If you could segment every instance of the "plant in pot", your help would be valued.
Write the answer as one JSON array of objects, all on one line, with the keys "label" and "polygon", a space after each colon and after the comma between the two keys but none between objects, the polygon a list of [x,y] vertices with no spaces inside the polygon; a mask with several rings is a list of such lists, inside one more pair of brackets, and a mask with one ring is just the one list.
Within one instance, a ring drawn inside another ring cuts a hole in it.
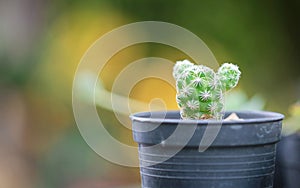
[{"label": "plant in pot", "polygon": [[203,187],[226,188],[248,188],[273,187],[275,147],[280,138],[282,115],[274,112],[254,111],[224,112],[224,93],[236,86],[240,77],[240,71],[237,66],[229,63],[223,64],[216,73],[211,69],[202,65],[195,65],[185,59],[176,63],[174,67],[173,74],[176,81],[177,94],[176,98],[180,111],[154,112],[146,112],[136,113],[131,116],[133,128],[133,136],[139,147],[140,170],[143,188],[156,188]]}]

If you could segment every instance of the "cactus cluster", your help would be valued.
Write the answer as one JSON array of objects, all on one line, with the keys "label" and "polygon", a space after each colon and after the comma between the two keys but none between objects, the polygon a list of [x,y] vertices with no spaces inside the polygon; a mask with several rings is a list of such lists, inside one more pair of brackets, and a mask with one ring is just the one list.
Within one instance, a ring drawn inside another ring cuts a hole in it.
[{"label": "cactus cluster", "polygon": [[181,117],[184,119],[222,119],[224,110],[224,93],[229,90],[236,86],[239,80],[241,72],[239,70],[238,66],[234,65],[230,63],[225,63],[219,68],[217,73],[208,67],[201,65],[195,65],[186,59],[182,61],[177,61],[174,67],[173,74],[176,81],[176,85],[177,93],[176,98],[180,111]]}]

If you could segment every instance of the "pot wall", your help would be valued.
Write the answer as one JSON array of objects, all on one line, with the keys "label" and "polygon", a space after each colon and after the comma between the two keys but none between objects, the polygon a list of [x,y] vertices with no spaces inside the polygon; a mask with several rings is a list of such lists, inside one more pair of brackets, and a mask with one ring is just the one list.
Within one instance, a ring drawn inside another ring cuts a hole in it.
[{"label": "pot wall", "polygon": [[[152,119],[149,113],[140,113],[132,116],[133,124],[133,136],[135,141],[139,143],[139,149],[140,169],[142,181],[142,187],[146,188],[173,187],[171,188],[188,187],[208,187],[223,188],[227,187],[234,188],[272,187],[275,165],[275,147],[280,138],[282,114],[267,112],[241,112],[237,114],[245,120],[226,122],[179,120],[179,112],[173,112],[167,112],[165,119],[154,117],[161,117],[160,112],[152,113]],[[222,123],[220,131],[215,140],[209,148],[203,152],[199,152],[199,145],[204,132],[208,126],[220,126]],[[168,140],[177,130],[177,136],[173,139]],[[179,136],[190,137],[188,140]]]}]

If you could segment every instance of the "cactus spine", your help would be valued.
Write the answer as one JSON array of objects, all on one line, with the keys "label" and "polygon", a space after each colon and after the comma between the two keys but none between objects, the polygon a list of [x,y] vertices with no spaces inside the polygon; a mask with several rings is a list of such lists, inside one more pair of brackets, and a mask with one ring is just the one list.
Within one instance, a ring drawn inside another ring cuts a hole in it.
[{"label": "cactus spine", "polygon": [[229,90],[235,87],[239,80],[241,72],[239,70],[238,66],[234,65],[230,63],[224,63],[219,69],[216,74],[212,69],[202,65],[195,65],[187,60],[182,61],[178,61],[174,66],[173,75],[176,81],[176,85],[177,93],[176,98],[180,111],[181,117],[184,119],[220,119],[223,117],[224,105],[224,93]]}]

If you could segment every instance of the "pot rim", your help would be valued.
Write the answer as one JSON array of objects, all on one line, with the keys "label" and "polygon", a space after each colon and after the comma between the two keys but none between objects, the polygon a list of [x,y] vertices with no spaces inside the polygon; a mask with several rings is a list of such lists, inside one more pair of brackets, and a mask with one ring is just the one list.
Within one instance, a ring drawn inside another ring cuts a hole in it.
[{"label": "pot rim", "polygon": [[180,124],[202,125],[213,124],[232,125],[251,124],[256,123],[260,123],[271,122],[280,121],[284,119],[284,115],[276,112],[266,111],[253,110],[231,111],[226,111],[225,114],[228,114],[235,113],[240,117],[244,116],[242,115],[252,116],[254,117],[237,120],[231,120],[227,121],[221,120],[187,120],[175,118],[161,118],[161,116],[158,118],[151,118],[150,116],[151,114],[156,115],[164,113],[169,114],[174,114],[172,115],[178,114],[179,116],[179,111],[177,110],[171,110],[169,111],[153,111],[133,113],[130,117],[132,121],[144,122],[155,123],[159,123]]}]

